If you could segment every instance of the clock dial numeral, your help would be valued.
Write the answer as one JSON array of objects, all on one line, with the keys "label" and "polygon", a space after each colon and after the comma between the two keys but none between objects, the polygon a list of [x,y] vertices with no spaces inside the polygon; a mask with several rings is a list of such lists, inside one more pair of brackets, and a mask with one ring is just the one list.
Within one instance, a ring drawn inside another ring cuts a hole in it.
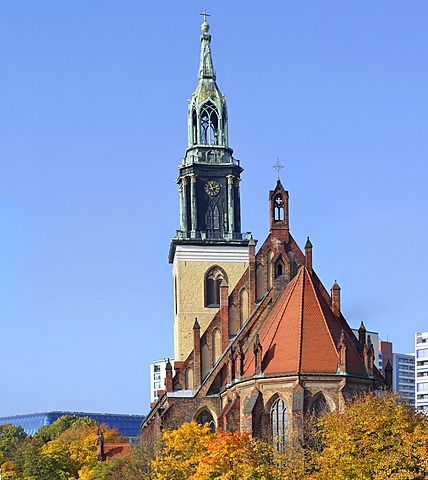
[{"label": "clock dial numeral", "polygon": [[216,181],[210,180],[205,184],[204,189],[207,195],[212,196],[217,196],[220,191],[220,186]]}]

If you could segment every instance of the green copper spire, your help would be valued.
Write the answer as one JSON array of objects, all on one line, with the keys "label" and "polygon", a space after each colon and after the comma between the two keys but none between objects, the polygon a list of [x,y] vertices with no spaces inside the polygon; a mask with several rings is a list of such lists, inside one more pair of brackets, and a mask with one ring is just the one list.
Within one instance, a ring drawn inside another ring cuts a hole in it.
[{"label": "green copper spire", "polygon": [[218,88],[212,59],[210,27],[206,20],[209,15],[205,10],[202,14],[204,18],[202,25],[200,62],[198,72],[198,81],[196,89],[188,103],[188,145],[180,166],[177,180],[180,198],[180,229],[171,243],[170,262],[174,257],[176,245],[194,244],[201,245],[230,245],[239,246],[248,245],[251,234],[241,234],[240,191],[240,176],[243,170],[239,161],[233,157],[233,152],[228,143],[228,117],[226,100]]},{"label": "green copper spire", "polygon": [[201,47],[200,64],[198,78],[199,80],[204,78],[209,79],[213,79],[215,82],[215,72],[214,70],[211,52],[211,36],[212,35],[208,34],[210,27],[205,18],[201,26],[202,33],[201,38]]},{"label": "green copper spire", "polygon": [[207,13],[204,10],[204,21],[201,26],[202,34],[200,38],[201,42],[201,46],[200,61],[198,73],[198,85],[189,102],[188,117],[188,147],[192,147],[196,145],[215,145],[228,147],[228,139],[227,108],[225,98],[221,93],[216,83],[216,76],[213,64],[211,49],[211,36],[209,33],[210,27],[206,20]]}]

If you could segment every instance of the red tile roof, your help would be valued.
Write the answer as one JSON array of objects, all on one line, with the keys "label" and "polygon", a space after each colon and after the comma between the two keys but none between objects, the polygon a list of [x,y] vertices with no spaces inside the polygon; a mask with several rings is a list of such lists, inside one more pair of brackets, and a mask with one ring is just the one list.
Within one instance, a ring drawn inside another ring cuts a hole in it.
[{"label": "red tile roof", "polygon": [[[355,340],[349,337],[353,334],[343,317],[334,315],[323,294],[309,272],[305,267],[301,267],[295,278],[290,282],[279,296],[272,309],[258,331],[263,351],[263,374],[269,376],[296,374],[337,374],[338,358],[337,343],[343,328],[347,344],[347,373],[362,376],[367,376],[366,370],[361,357],[354,346]],[[251,377],[254,373],[254,355],[251,347],[246,352],[244,367],[245,377]]]}]

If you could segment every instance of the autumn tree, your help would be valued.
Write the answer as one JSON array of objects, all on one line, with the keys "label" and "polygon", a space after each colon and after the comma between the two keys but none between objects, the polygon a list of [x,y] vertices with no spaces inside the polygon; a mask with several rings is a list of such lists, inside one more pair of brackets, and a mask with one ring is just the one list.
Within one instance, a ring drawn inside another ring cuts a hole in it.
[{"label": "autumn tree", "polygon": [[[70,479],[77,479],[79,476],[79,470],[85,466],[89,468],[94,468],[97,464],[97,437],[98,425],[87,425],[80,422],[75,422],[71,427],[65,430],[56,438],[43,445],[41,449],[41,454],[57,462],[61,471],[66,473]],[[101,427],[103,434],[106,443],[120,443],[126,441],[126,438],[116,430],[103,425]]]},{"label": "autumn tree", "polygon": [[359,395],[342,414],[335,411],[321,416],[316,434],[320,437],[322,444],[321,452],[316,452],[313,458],[316,472],[307,478],[321,480],[336,480],[355,479],[364,480],[409,479],[420,480],[428,478],[428,419],[424,415],[418,414],[397,396],[385,393],[379,396],[372,393]]},{"label": "autumn tree", "polygon": [[152,467],[154,472],[154,477],[158,480],[177,480],[188,479],[195,474],[201,458],[206,454],[207,450],[204,441],[213,435],[208,424],[202,425],[194,422],[184,423],[179,429],[170,431],[164,431],[162,437],[163,447],[158,455],[152,463]]}]

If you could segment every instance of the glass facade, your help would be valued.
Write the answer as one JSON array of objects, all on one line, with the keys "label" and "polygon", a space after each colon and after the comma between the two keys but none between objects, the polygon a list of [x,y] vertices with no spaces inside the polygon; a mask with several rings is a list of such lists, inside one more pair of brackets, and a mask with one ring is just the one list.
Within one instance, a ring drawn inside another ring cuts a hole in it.
[{"label": "glass facade", "polygon": [[140,427],[144,417],[143,415],[114,414],[77,412],[56,411],[52,412],[36,413],[0,417],[0,425],[11,423],[17,426],[22,426],[28,435],[33,435],[42,427],[51,424],[61,417],[67,415],[73,415],[79,417],[88,417],[93,419],[100,424],[106,424],[111,428],[117,428],[119,432],[128,437],[138,437],[140,434]]}]

